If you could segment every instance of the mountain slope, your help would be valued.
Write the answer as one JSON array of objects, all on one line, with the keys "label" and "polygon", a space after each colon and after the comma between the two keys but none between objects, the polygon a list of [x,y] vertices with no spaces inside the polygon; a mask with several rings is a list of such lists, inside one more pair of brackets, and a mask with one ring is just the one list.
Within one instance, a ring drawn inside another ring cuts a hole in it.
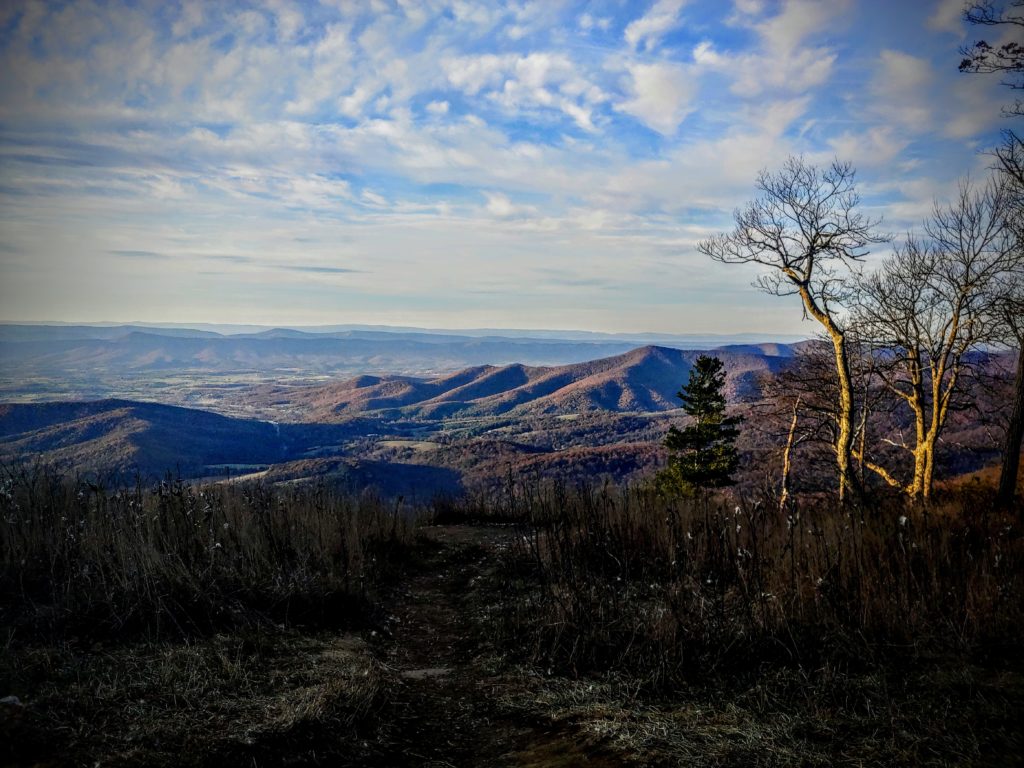
[{"label": "mountain slope", "polygon": [[121,400],[102,400],[90,402],[0,405],[0,461],[40,460],[69,470],[93,470],[122,474],[135,472],[156,473],[177,469],[187,475],[201,473],[211,465],[232,464],[269,464],[300,456],[315,443],[340,442],[349,432],[339,427],[302,427],[228,417],[200,410]]},{"label": "mountain slope", "polygon": [[[445,417],[491,417],[512,421],[534,417],[594,412],[635,413],[666,411],[678,407],[676,396],[699,352],[648,346],[610,357],[563,366],[543,367],[522,365],[478,366],[429,379],[390,375],[367,375],[325,386],[264,386],[246,403],[287,414],[291,421],[279,423],[230,417],[195,409],[118,399],[77,402],[0,405],[0,462],[39,459],[66,469],[115,473],[158,473],[178,469],[184,475],[216,474],[220,465],[270,465],[322,457],[344,457],[350,452],[353,438],[370,439],[370,446],[383,435],[408,435],[423,430],[443,430]],[[747,395],[761,373],[777,370],[788,360],[789,348],[740,347],[712,351],[724,360],[733,394]]]},{"label": "mountain slope", "polygon": [[525,361],[535,364],[557,364],[587,360],[597,356],[623,352],[633,346],[625,342],[587,342],[526,339],[480,338],[418,334],[314,334],[286,330],[247,335],[222,336],[210,333],[158,332],[127,326],[97,331],[94,336],[77,327],[56,330],[0,326],[0,368],[20,376],[113,375],[177,372],[218,373],[256,372],[260,373],[349,374],[368,371],[411,372],[457,371],[467,366]]},{"label": "mountain slope", "polygon": [[[367,412],[394,411],[410,417],[434,419],[456,416],[521,416],[575,413],[600,410],[620,412],[669,410],[680,406],[675,395],[688,376],[693,361],[701,353],[648,345],[617,356],[554,367],[541,367],[518,364],[503,366],[480,366],[432,379],[392,376],[358,378],[335,384],[302,389],[267,388],[262,396],[267,401],[278,402],[284,397],[303,411],[305,420],[334,421]],[[711,350],[726,363],[728,393],[735,399],[749,399],[757,395],[757,378],[762,373],[779,371],[794,354],[788,345],[742,346]]]}]

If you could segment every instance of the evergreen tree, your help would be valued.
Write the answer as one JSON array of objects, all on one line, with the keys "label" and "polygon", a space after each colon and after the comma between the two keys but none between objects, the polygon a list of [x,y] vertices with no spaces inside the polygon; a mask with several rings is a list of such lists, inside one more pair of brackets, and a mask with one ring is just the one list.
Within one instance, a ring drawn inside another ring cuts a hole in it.
[{"label": "evergreen tree", "polygon": [[732,475],[738,467],[739,457],[734,444],[739,432],[738,425],[743,418],[725,415],[726,401],[723,391],[725,380],[722,361],[717,358],[701,355],[690,372],[688,383],[677,394],[683,404],[683,410],[694,419],[693,423],[681,430],[671,426],[664,445],[671,451],[668,466],[660,478],[662,486],[687,492],[700,488],[716,488],[734,485]]}]

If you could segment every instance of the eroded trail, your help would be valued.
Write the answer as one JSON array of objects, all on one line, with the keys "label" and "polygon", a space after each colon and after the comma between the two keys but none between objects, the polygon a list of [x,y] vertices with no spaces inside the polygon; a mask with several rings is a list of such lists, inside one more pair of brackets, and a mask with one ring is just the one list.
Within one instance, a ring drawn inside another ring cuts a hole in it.
[{"label": "eroded trail", "polygon": [[493,577],[500,551],[510,544],[514,531],[502,527],[439,526],[426,529],[428,541],[422,560],[402,586],[391,607],[390,636],[381,641],[382,660],[396,672],[399,683],[381,717],[387,744],[374,758],[382,766],[608,766],[621,764],[584,747],[580,733],[566,733],[548,723],[526,722],[503,713],[496,701],[504,681],[498,672],[489,672],[478,656],[472,612],[481,610],[481,590]]}]

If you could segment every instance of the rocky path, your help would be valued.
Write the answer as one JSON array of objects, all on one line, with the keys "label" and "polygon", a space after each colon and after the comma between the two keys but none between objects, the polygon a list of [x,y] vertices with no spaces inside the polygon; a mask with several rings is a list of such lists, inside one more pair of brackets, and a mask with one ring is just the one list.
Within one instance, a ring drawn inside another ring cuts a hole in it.
[{"label": "rocky path", "polygon": [[550,724],[525,722],[502,713],[495,700],[504,681],[486,670],[476,657],[471,612],[479,608],[481,583],[487,581],[495,569],[498,552],[509,545],[513,532],[508,528],[467,526],[439,526],[426,529],[428,540],[424,556],[404,583],[391,608],[390,637],[384,638],[380,645],[383,661],[396,672],[400,682],[381,718],[388,728],[387,746],[373,758],[375,763],[392,766],[469,767],[611,766],[621,764],[582,746],[587,741],[578,734],[563,732]]}]

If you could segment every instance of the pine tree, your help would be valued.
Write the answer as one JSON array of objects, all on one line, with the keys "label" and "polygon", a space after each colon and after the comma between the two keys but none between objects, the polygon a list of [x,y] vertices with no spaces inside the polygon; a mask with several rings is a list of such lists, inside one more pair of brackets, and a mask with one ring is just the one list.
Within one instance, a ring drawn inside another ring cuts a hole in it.
[{"label": "pine tree", "polygon": [[723,391],[725,380],[722,361],[717,358],[701,355],[690,372],[688,383],[677,394],[683,405],[683,410],[694,419],[693,423],[681,430],[671,426],[664,443],[670,452],[668,467],[660,476],[661,486],[676,491],[691,492],[696,489],[725,487],[735,483],[732,476],[739,464],[739,457],[734,444],[739,432],[738,425],[743,418],[725,415],[726,401]]}]

